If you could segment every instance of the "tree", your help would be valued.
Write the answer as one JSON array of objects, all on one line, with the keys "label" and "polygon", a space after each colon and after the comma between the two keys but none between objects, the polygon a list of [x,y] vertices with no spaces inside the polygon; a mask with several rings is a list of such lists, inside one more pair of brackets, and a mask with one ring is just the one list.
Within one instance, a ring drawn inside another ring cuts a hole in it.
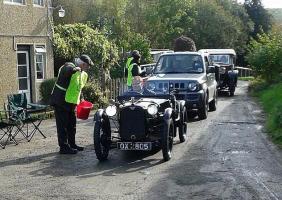
[{"label": "tree", "polygon": [[256,38],[257,35],[263,33],[267,33],[271,30],[272,24],[272,20],[271,16],[265,8],[264,10],[263,4],[262,6],[261,0],[245,0],[245,1],[244,5],[247,11],[247,12],[251,19],[254,23],[254,29],[251,33],[252,38]]},{"label": "tree", "polygon": [[246,44],[248,39],[248,34],[245,30],[245,25],[241,18],[231,13],[232,8],[234,9],[235,5],[232,4],[230,9],[223,6],[224,1],[219,2],[215,0],[202,0],[195,2],[194,6],[196,10],[195,21],[190,31],[187,31],[187,35],[194,39],[196,44],[199,49],[204,48],[233,48],[237,50]]},{"label": "tree", "polygon": [[152,2],[148,8],[147,6],[146,14],[146,18],[145,20],[146,24],[145,28],[145,32],[150,39],[151,43],[154,48],[172,48],[174,44],[173,43],[176,38],[182,35],[186,35],[185,33],[189,30],[193,22],[193,17],[195,14],[193,9],[192,0],[156,0]]},{"label": "tree", "polygon": [[109,73],[110,68],[117,62],[118,58],[118,51],[116,45],[108,40],[107,38],[96,29],[92,29],[92,28],[84,24],[76,23],[78,24],[59,25],[55,27],[54,42],[54,51],[55,57],[59,58],[63,58],[66,60],[71,60],[76,57],[82,54],[88,54],[94,62],[94,66],[89,70],[90,76],[93,78],[99,78],[103,87],[105,84],[105,74]]},{"label": "tree", "polygon": [[268,34],[263,33],[263,34],[257,36],[257,40],[253,39],[251,41],[248,49],[247,60],[250,63],[256,74],[260,76],[268,82],[275,82],[276,79],[281,75],[282,71],[282,33],[280,32],[272,32]]}]

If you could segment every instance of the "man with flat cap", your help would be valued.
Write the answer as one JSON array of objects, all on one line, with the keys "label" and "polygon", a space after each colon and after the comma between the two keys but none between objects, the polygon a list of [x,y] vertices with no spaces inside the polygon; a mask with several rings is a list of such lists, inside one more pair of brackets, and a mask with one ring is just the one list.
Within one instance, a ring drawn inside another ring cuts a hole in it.
[{"label": "man with flat cap", "polygon": [[58,142],[60,149],[60,154],[75,154],[79,151],[83,151],[85,149],[77,145],[75,141],[76,128],[76,124],[75,107],[80,101],[81,90],[85,85],[88,79],[88,75],[85,71],[89,69],[90,66],[94,65],[90,57],[84,54],[79,57],[75,59],[75,64],[71,62],[66,62],[59,70],[57,80],[54,86],[53,90],[51,94],[51,105],[54,106],[56,122],[57,130]]}]

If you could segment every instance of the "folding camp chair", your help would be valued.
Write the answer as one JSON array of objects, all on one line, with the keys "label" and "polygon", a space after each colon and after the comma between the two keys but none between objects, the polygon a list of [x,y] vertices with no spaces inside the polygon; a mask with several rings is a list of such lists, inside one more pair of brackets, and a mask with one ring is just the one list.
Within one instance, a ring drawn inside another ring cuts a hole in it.
[{"label": "folding camp chair", "polygon": [[[19,125],[16,120],[13,120],[8,117],[8,115],[7,111],[3,110],[1,110],[0,109],[0,146],[3,150],[8,143],[10,141],[17,145],[18,143],[15,139],[15,135],[17,134],[18,128],[17,131],[13,133],[13,128],[18,126]],[[3,142],[1,142],[1,141],[5,141]]]},{"label": "folding camp chair", "polygon": [[[10,117],[15,118],[23,123],[22,124],[21,128],[20,126],[17,133],[21,132],[28,141],[32,139],[36,132],[39,132],[45,139],[46,137],[42,132],[40,129],[41,121],[45,118],[47,109],[48,107],[44,105],[35,104],[27,103],[26,93],[22,93],[18,94],[14,94],[8,95],[8,107],[10,111]],[[33,125],[33,129],[29,132],[29,124]],[[25,125],[26,125],[26,132],[25,134],[23,130]]]}]

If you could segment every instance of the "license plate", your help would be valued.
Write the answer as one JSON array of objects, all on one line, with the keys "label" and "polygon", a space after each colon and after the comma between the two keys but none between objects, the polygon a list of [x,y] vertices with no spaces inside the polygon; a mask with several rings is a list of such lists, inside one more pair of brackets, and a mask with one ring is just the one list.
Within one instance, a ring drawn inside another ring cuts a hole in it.
[{"label": "license plate", "polygon": [[133,150],[150,151],[152,148],[152,143],[150,142],[118,142],[117,144],[117,148],[121,150]]}]

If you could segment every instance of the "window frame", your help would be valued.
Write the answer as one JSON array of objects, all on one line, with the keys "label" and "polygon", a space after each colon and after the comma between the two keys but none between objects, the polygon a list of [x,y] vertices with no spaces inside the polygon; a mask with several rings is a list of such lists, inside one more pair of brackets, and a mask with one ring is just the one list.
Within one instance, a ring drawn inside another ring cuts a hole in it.
[{"label": "window frame", "polygon": [[22,2],[23,3],[14,2],[14,0],[4,0],[3,3],[6,4],[11,5],[15,5],[26,6],[27,4],[26,5],[27,1],[26,3],[27,0],[21,0]]},{"label": "window frame", "polygon": [[34,0],[31,2],[33,2],[33,6],[36,7],[40,7],[41,8],[45,7],[45,0],[40,0],[38,1],[42,1],[42,5],[40,4],[34,3]]},{"label": "window frame", "polygon": [[[42,45],[37,45],[39,46],[35,46],[35,77],[36,81],[40,81],[38,82],[45,80],[45,76],[46,64],[46,47]],[[37,66],[37,64],[41,64],[42,66],[42,70],[40,71],[38,71]],[[37,48],[44,49],[45,49],[45,52],[42,51],[38,52],[36,50]],[[38,62],[37,56],[42,56],[42,61]],[[42,78],[38,78],[38,73],[41,72],[42,72]]]}]

